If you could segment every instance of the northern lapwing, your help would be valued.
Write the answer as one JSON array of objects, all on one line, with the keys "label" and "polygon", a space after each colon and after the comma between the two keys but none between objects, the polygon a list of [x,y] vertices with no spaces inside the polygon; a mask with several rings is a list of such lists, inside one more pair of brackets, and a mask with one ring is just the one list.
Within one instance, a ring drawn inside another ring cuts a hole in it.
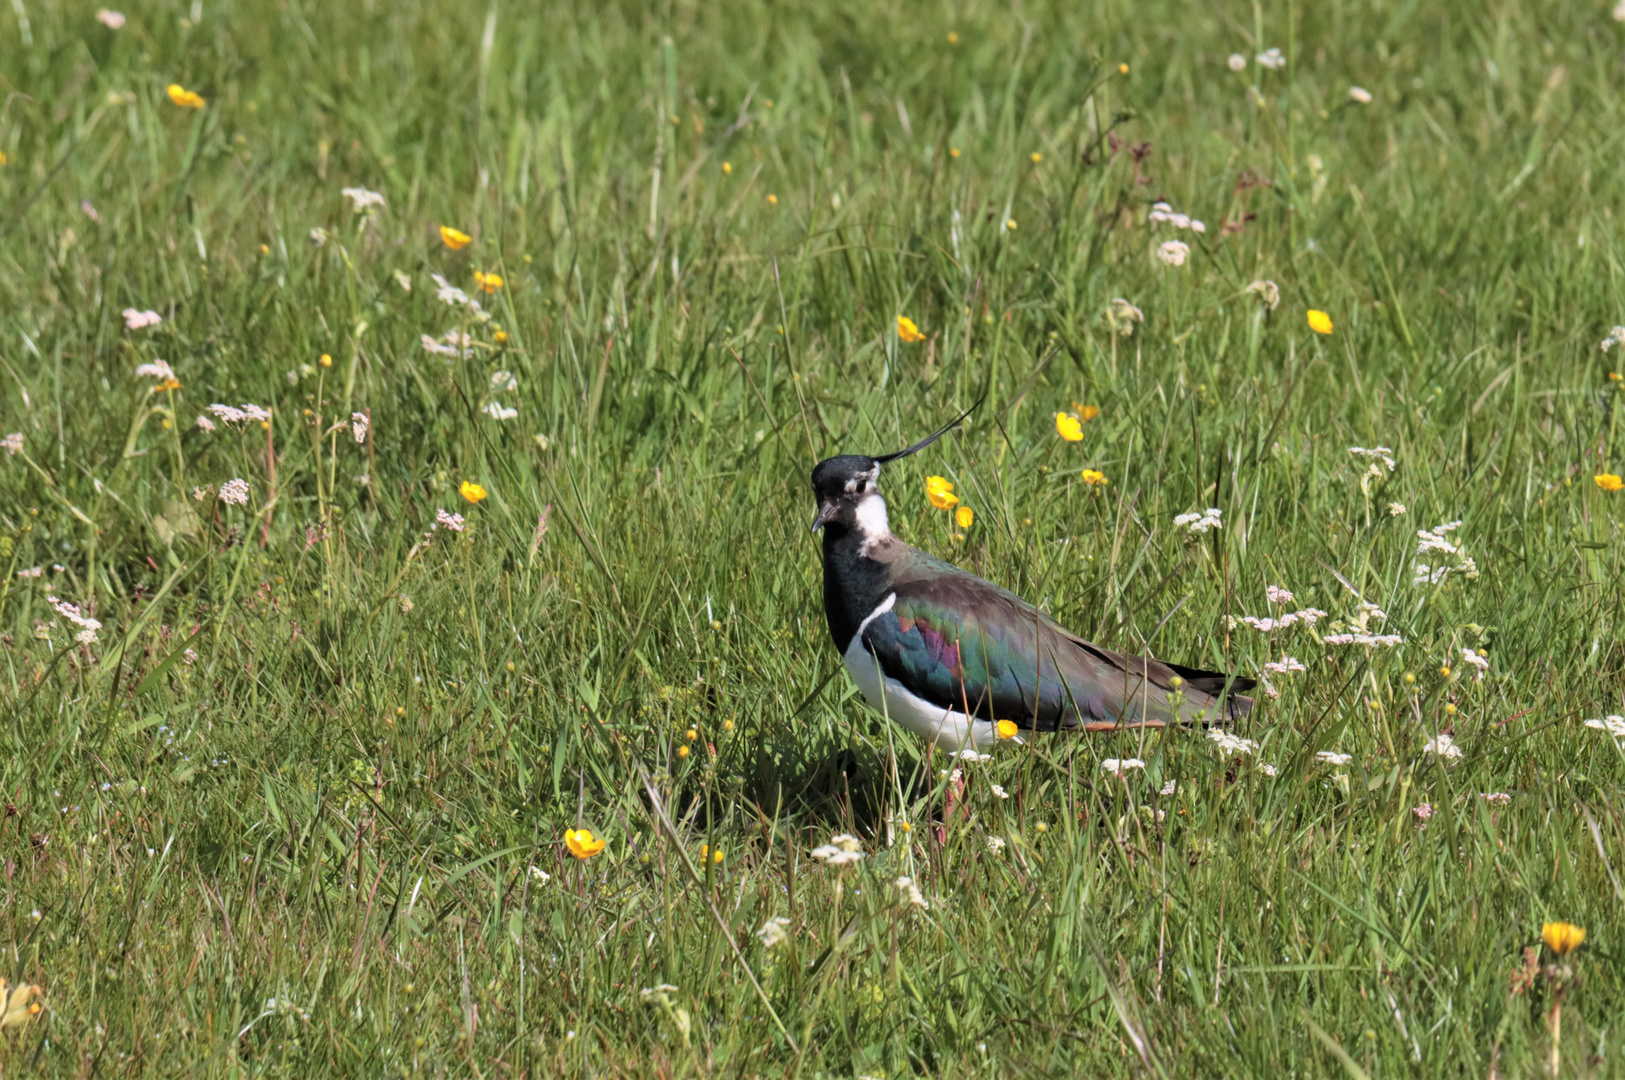
[{"label": "northern lapwing", "polygon": [[1115,652],[1087,642],[1011,592],[904,543],[890,531],[886,504],[877,486],[881,465],[924,449],[967,417],[970,411],[908,449],[881,456],[839,455],[819,462],[810,476],[819,506],[812,530],[823,529],[824,607],[833,642],[869,704],[926,742],[951,752],[989,747],[1000,741],[1000,721],[1012,721],[1016,732],[1105,731],[1126,727],[1221,723],[1247,713],[1254,680]]}]

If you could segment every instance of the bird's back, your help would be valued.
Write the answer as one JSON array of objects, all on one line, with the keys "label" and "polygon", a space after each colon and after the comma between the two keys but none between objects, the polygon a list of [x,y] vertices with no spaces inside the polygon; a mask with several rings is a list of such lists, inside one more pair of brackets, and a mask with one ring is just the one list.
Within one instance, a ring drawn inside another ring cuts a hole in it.
[{"label": "bird's back", "polygon": [[[871,546],[867,556],[885,567],[894,599],[890,610],[867,622],[863,634],[865,648],[876,656],[883,670],[926,699],[989,720],[1011,719],[1024,728],[1047,730],[1078,728],[1101,730],[1124,725],[1215,722],[1247,712],[1252,700],[1237,694],[1252,687],[1253,681],[1119,653],[1090,644],[1020,597],[966,570],[891,538]],[[1219,698],[1230,695],[1222,711]]]}]

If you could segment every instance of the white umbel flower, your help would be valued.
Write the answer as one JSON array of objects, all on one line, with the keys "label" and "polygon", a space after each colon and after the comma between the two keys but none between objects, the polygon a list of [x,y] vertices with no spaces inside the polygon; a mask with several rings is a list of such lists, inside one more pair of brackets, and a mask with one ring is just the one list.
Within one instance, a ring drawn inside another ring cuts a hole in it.
[{"label": "white umbel flower", "polygon": [[[1414,568],[1413,585],[1438,585],[1454,573],[1469,579],[1477,578],[1479,572],[1476,561],[1459,546],[1446,538],[1447,534],[1462,526],[1460,519],[1425,530],[1417,530],[1419,540],[1416,555],[1417,561]],[[1420,560],[1431,553],[1436,553],[1445,557],[1425,563]]]},{"label": "white umbel flower", "polygon": [[220,486],[218,493],[220,500],[231,505],[246,505],[249,498],[249,487],[245,480],[237,478],[228,481]]},{"label": "white umbel flower", "polygon": [[789,919],[781,916],[776,916],[769,919],[756,931],[756,935],[765,948],[772,949],[783,943],[789,936],[788,928],[791,924]]},{"label": "white umbel flower", "polygon": [[1325,611],[1313,608],[1305,608],[1293,613],[1285,613],[1275,618],[1259,618],[1251,616],[1242,616],[1237,622],[1260,632],[1269,633],[1286,629],[1301,622],[1306,625],[1311,625],[1327,615]]},{"label": "white umbel flower", "polygon": [[1222,527],[1222,510],[1210,507],[1199,513],[1194,512],[1178,515],[1173,520],[1174,526],[1185,528],[1194,533],[1206,533],[1213,529]]},{"label": "white umbel flower", "polygon": [[861,861],[865,856],[861,849],[861,841],[856,837],[849,834],[838,834],[832,838],[830,843],[813,849],[811,853],[812,857],[829,865],[842,866]]},{"label": "white umbel flower", "polygon": [[420,335],[421,346],[427,352],[437,355],[467,358],[473,356],[472,341],[470,335],[453,330],[446,333],[438,340],[427,334]]},{"label": "white umbel flower", "polygon": [[1265,279],[1252,281],[1243,292],[1256,295],[1259,299],[1268,309],[1273,310],[1279,305],[1280,299],[1279,287],[1274,281]]},{"label": "white umbel flower", "polygon": [[1352,644],[1373,647],[1394,647],[1403,643],[1401,636],[1396,634],[1378,635],[1363,633],[1345,633],[1328,635],[1322,639],[1326,645],[1343,645]]},{"label": "white umbel flower", "polygon": [[1199,233],[1205,233],[1205,225],[1202,221],[1190,218],[1187,214],[1174,211],[1169,203],[1160,201],[1153,205],[1147,219],[1148,223],[1165,223],[1179,229],[1186,229]]},{"label": "white umbel flower", "polygon": [[1585,726],[1592,729],[1604,731],[1621,742],[1625,747],[1625,716],[1617,715],[1610,715],[1599,718],[1588,719],[1583,722]]},{"label": "white umbel flower", "polygon": [[1452,736],[1446,733],[1441,733],[1426,743],[1423,748],[1424,753],[1434,755],[1445,761],[1453,761],[1464,757],[1464,752],[1454,744]]},{"label": "white umbel flower", "polygon": [[1488,658],[1471,649],[1463,648],[1460,653],[1464,662],[1476,669],[1476,679],[1481,680],[1488,671],[1490,666]]},{"label": "white umbel flower", "polygon": [[1120,336],[1131,336],[1136,323],[1143,323],[1144,317],[1142,310],[1124,298],[1116,297],[1111,300],[1107,314],[1108,320]]},{"label": "white umbel flower", "polygon": [[75,640],[84,645],[93,644],[97,639],[97,631],[103,626],[98,620],[82,615],[81,610],[77,605],[61,600],[54,596],[48,596],[47,600],[61,617],[79,628],[79,632],[75,636]]},{"label": "white umbel flower", "polygon": [[385,198],[380,193],[369,190],[363,187],[346,187],[341,190],[342,195],[351,200],[354,213],[360,214],[386,205]]},{"label": "white umbel flower", "polygon": [[1190,250],[1188,245],[1181,241],[1175,240],[1169,240],[1160,244],[1156,251],[1157,258],[1165,265],[1173,267],[1183,266],[1188,259]]},{"label": "white umbel flower", "polygon": [[1369,448],[1357,446],[1348,447],[1350,453],[1358,457],[1362,457],[1385,466],[1387,472],[1392,473],[1397,466],[1391,449],[1384,446]]},{"label": "white umbel flower", "polygon": [[256,405],[246,403],[239,408],[219,403],[208,405],[208,411],[223,422],[230,424],[244,424],[252,421],[264,423],[270,420],[271,414],[266,410]]},{"label": "white umbel flower", "polygon": [[1218,728],[1208,730],[1208,736],[1214,744],[1217,751],[1224,756],[1247,754],[1252,754],[1257,748],[1257,743],[1252,740],[1240,737]]}]

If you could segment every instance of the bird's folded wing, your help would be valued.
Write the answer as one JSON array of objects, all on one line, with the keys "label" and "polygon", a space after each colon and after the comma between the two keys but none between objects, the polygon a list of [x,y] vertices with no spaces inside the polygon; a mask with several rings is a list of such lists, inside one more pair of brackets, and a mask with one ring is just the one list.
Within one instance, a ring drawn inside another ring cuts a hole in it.
[{"label": "bird's folded wing", "polygon": [[[1012,720],[1023,728],[1047,731],[1079,727],[1108,728],[1123,724],[1161,724],[1219,719],[1212,693],[1193,685],[1193,675],[1220,682],[1223,677],[1099,649],[1077,637],[1019,598],[963,571],[939,573],[924,581],[899,580],[893,608],[870,621],[862,637],[865,648],[874,654],[884,674],[927,702],[989,720]],[[1175,675],[1186,684],[1175,696]]]}]

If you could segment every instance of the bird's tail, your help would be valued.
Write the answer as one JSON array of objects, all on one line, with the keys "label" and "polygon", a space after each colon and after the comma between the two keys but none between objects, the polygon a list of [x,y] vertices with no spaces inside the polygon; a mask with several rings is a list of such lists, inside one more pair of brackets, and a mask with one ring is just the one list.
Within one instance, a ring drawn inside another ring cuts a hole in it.
[{"label": "bird's tail", "polygon": [[1179,675],[1190,689],[1218,701],[1222,700],[1224,707],[1222,717],[1215,716],[1205,722],[1209,724],[1238,719],[1248,714],[1253,706],[1255,700],[1245,694],[1256,687],[1257,680],[1231,673],[1214,672],[1173,664],[1166,665]]}]

